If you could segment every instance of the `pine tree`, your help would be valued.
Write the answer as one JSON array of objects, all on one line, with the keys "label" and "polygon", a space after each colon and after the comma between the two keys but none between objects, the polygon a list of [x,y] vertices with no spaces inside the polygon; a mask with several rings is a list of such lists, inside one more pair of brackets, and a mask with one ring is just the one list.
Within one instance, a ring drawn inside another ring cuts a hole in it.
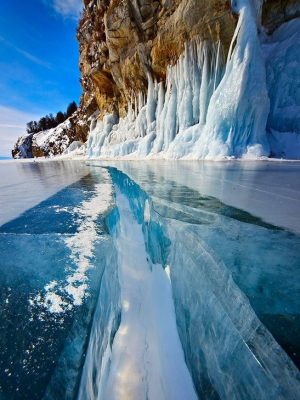
[{"label": "pine tree", "polygon": [[28,134],[31,133],[36,133],[53,128],[54,128],[64,121],[74,113],[77,109],[77,105],[75,101],[74,101],[69,104],[65,113],[58,111],[55,117],[51,113],[43,117],[38,121],[31,121],[27,123],[27,127],[26,129]]},{"label": "pine tree", "polygon": [[67,113],[67,118],[71,116],[77,109],[77,105],[75,101],[74,101],[70,103],[67,109],[66,115]]},{"label": "pine tree", "polygon": [[34,131],[34,122],[36,121],[31,121],[27,123],[27,133],[33,133]]},{"label": "pine tree", "polygon": [[63,112],[59,111],[56,115],[55,120],[57,125],[65,121],[66,117],[65,119],[65,116]]}]

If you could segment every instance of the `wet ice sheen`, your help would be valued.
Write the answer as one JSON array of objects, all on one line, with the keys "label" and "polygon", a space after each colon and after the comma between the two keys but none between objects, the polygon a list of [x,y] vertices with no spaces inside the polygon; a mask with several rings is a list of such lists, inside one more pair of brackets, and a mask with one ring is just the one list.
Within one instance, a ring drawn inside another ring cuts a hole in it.
[{"label": "wet ice sheen", "polygon": [[[33,208],[28,210],[18,218],[0,226],[1,279],[0,277],[1,314],[0,379],[0,394],[6,399],[74,398],[77,388],[78,374],[80,374],[87,336],[98,294],[99,283],[105,264],[109,263],[112,247],[110,238],[106,232],[104,216],[111,206],[111,182],[106,170],[93,174],[93,170],[82,169],[86,176]],[[56,162],[49,164],[47,170],[55,172]]]},{"label": "wet ice sheen", "polygon": [[197,399],[196,394],[194,390],[192,380],[186,366],[182,349],[177,332],[170,280],[160,264],[152,264],[146,250],[142,228],[135,219],[125,194],[116,187],[116,204],[119,214],[115,236],[115,244],[118,255],[121,313],[121,322],[113,342],[109,359],[103,367],[105,371],[103,380],[100,377],[98,398],[107,399],[127,399],[138,400],[144,398],[160,400],[175,399]]},{"label": "wet ice sheen", "polygon": [[[5,335],[0,335],[0,394],[5,399],[150,399],[295,399],[299,390],[299,373],[295,364],[300,365],[299,332],[299,282],[295,278],[299,273],[299,235],[274,224],[274,217],[261,207],[259,216],[252,215],[246,201],[247,188],[265,188],[264,193],[253,198],[258,204],[265,201],[265,193],[275,190],[272,169],[266,163],[255,169],[253,163],[243,167],[239,164],[193,164],[137,163],[122,162],[105,170],[98,162],[87,166],[88,175],[29,210],[18,218],[0,227],[1,279],[1,327]],[[275,166],[276,174],[286,185],[280,184],[280,198],[285,198],[286,205],[296,213],[298,203],[291,200],[298,185],[292,186],[292,176],[296,177],[297,167],[291,164],[286,171],[284,165]],[[238,208],[225,203],[232,200],[220,187],[234,180],[240,189],[237,199]],[[199,185],[196,171],[201,171],[202,180]],[[283,178],[287,171],[291,172],[289,180]],[[274,200],[275,213],[280,204]]]},{"label": "wet ice sheen", "polygon": [[89,171],[86,169],[83,162],[76,162],[70,161],[66,162],[60,161],[52,161],[50,165],[48,162],[14,162],[10,161],[0,161],[1,174],[0,185],[0,200],[1,204],[0,211],[0,224],[3,224],[16,217],[25,211],[29,208],[34,206],[53,194],[88,174]]}]

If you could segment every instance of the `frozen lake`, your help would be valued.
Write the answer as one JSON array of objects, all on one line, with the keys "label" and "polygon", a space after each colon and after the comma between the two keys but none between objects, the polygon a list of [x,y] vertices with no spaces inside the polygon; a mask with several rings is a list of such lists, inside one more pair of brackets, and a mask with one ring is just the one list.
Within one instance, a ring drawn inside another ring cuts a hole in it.
[{"label": "frozen lake", "polygon": [[195,194],[206,195],[216,198],[225,204],[248,212],[253,215],[258,217],[265,221],[292,231],[300,233],[300,162],[284,162],[252,161],[248,162],[228,161],[223,162],[195,161],[169,161],[132,161],[128,162],[120,161],[105,163],[94,162],[90,165],[113,165],[121,169],[150,193],[155,196],[163,187],[165,191],[172,199],[172,184],[179,185],[183,188],[190,188]]},{"label": "frozen lake", "polygon": [[0,163],[0,225],[15,217],[29,208],[37,204],[66,186],[78,180],[89,172],[84,162],[63,161],[45,162],[21,162],[9,160],[1,160]]},{"label": "frozen lake", "polygon": [[262,162],[231,162],[119,161],[113,162],[85,161],[60,161],[25,163],[0,161],[0,399],[140,399],[146,396],[149,400],[192,399],[295,399],[299,390],[300,338],[300,163]]}]

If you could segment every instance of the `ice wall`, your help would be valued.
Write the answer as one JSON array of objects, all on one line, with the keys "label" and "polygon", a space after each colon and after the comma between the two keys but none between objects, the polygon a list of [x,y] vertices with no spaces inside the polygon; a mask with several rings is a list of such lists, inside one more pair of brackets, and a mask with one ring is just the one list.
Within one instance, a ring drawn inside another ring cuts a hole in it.
[{"label": "ice wall", "polygon": [[274,32],[272,36],[265,39],[263,45],[263,50],[266,61],[267,73],[267,83],[271,105],[270,112],[268,119],[267,128],[269,134],[272,153],[275,157],[296,158],[300,158],[300,20],[296,19],[282,25],[279,29]]},{"label": "ice wall", "polygon": [[[148,156],[154,156],[161,153],[170,158],[178,158],[188,154],[191,148],[189,129],[195,126],[199,128],[192,136],[192,145],[199,136],[200,127],[205,125],[209,103],[212,95],[219,84],[224,72],[224,59],[222,47],[219,43],[215,44],[207,41],[203,42],[196,40],[186,45],[185,50],[175,66],[169,67],[167,74],[166,87],[163,82],[158,83],[148,76],[148,91],[146,99],[140,94],[133,98],[128,106],[128,115],[124,118],[118,119],[116,115],[106,116],[102,121],[98,121],[95,128],[90,133],[88,143],[88,156],[93,157],[122,157],[126,156],[140,158]],[[180,155],[176,153],[177,148],[171,147],[177,135],[185,135]]]},{"label": "ice wall", "polygon": [[229,52],[225,74],[219,86],[213,95],[208,108],[207,122],[194,149],[194,156],[201,159],[208,158],[212,159],[227,156],[233,156],[240,157],[244,156],[251,157],[267,156],[269,152],[269,146],[266,135],[266,123],[269,110],[269,102],[266,83],[265,67],[261,51],[256,20],[257,16],[257,7],[252,6],[252,2],[244,1],[238,1],[232,6],[239,14],[239,19]]},{"label": "ice wall", "polygon": [[[154,81],[149,73],[148,80],[148,92],[146,97],[141,93],[133,95],[128,107],[127,117],[119,119],[117,115],[108,115],[91,130],[88,143],[88,157],[115,158],[215,159],[232,158],[258,158],[272,155],[298,158],[300,154],[299,123],[299,56],[299,21],[292,21],[288,28],[283,27],[268,40],[269,47],[261,46],[261,40],[265,37],[261,25],[262,0],[232,0],[231,5],[232,9],[239,17],[226,62],[221,44],[208,41],[194,40],[186,45],[183,53],[176,64],[168,68],[166,83]],[[278,132],[289,132],[282,137]],[[266,64],[269,72],[266,79]]]}]

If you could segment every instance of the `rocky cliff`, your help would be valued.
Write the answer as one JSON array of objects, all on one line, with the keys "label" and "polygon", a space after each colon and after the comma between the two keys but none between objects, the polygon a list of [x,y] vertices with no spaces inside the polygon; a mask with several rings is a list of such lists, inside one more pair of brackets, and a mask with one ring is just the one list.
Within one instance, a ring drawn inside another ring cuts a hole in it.
[{"label": "rocky cliff", "polygon": [[57,126],[57,127],[36,133],[32,133],[19,137],[12,151],[12,156],[15,158],[25,158],[46,157],[59,155],[67,152],[70,146],[74,149],[83,146],[86,139],[89,126],[89,119],[86,115],[82,115],[82,111],[80,109],[65,121]]},{"label": "rocky cliff", "polygon": [[[196,40],[217,45],[221,48],[222,57],[225,61],[236,28],[238,17],[234,11],[234,1],[223,0],[84,0],[84,10],[78,27],[77,36],[80,47],[80,61],[81,81],[83,92],[79,109],[66,129],[65,126],[60,136],[65,138],[61,147],[58,142],[53,146],[47,145],[40,149],[33,137],[32,156],[59,154],[74,140],[84,142],[87,138],[91,116],[97,113],[99,121],[107,114],[115,114],[117,118],[125,116],[128,111],[128,105],[138,93],[145,96],[147,92],[149,77],[157,82],[165,82],[168,67],[174,65],[184,51],[185,44]],[[300,5],[298,0],[266,0],[261,4],[259,0],[252,1],[258,8],[262,6],[262,18],[263,30],[270,34],[283,23],[299,16]],[[14,156],[25,156],[19,151],[20,141],[13,152]],[[25,137],[26,141],[31,143],[31,139]]]},{"label": "rocky cliff", "polygon": [[160,81],[165,81],[167,67],[175,63],[184,49],[184,45],[195,37],[216,42],[220,40],[226,52],[229,47],[235,27],[236,19],[232,13],[228,0],[163,0],[159,1],[147,0],[93,0],[85,2],[85,9],[78,30],[78,38],[80,45],[80,66],[83,90],[82,104],[84,108],[89,107],[95,100],[100,111],[100,117],[107,113],[118,112],[120,116],[124,116],[127,110],[127,106],[133,94],[140,92],[146,94],[148,83],[148,74]]},{"label": "rocky cliff", "polygon": [[[146,94],[148,82],[147,78],[148,72],[159,81],[165,80],[167,67],[174,64],[184,49],[184,45],[195,37],[216,42],[220,41],[226,54],[229,48],[235,28],[237,19],[231,8],[230,0],[90,0],[85,0],[85,9],[79,25],[77,36],[80,44],[80,66],[83,90],[82,103],[83,108],[88,110],[88,114],[95,111],[96,103],[100,112],[100,117],[117,109],[122,117],[124,115],[132,94],[142,90]],[[262,21],[269,34],[282,23],[300,15],[300,2],[296,0],[265,0],[263,4]]]}]

